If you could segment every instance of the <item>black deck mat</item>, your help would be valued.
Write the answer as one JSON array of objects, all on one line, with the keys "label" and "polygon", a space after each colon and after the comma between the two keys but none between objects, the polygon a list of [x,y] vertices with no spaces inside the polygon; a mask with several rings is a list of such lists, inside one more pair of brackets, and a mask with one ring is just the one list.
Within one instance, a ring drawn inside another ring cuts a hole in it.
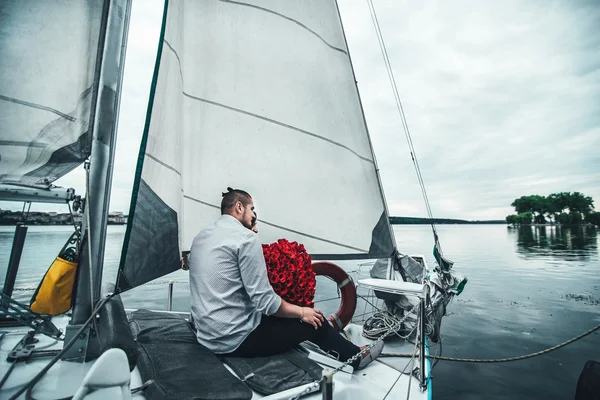
[{"label": "black deck mat", "polygon": [[129,315],[131,330],[137,343],[138,366],[144,383],[151,380],[155,381],[143,391],[148,399],[214,400],[218,399],[233,400],[251,399],[252,391],[242,382],[230,373],[216,356],[197,342],[195,335],[187,321],[177,314],[154,312],[146,310],[137,310]]},{"label": "black deck mat", "polygon": [[263,395],[269,395],[306,384],[313,382],[320,379],[322,375],[322,367],[294,348],[284,353],[266,357],[247,358],[226,356],[222,358],[232,369],[240,377],[254,390]]}]

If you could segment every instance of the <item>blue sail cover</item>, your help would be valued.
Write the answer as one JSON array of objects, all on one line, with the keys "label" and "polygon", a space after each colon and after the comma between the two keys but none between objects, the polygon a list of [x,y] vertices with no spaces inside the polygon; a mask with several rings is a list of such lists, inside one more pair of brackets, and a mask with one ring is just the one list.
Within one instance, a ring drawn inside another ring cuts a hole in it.
[{"label": "blue sail cover", "polygon": [[248,191],[253,197],[259,216],[259,235],[263,243],[270,243],[280,238],[301,242],[315,259],[388,258],[395,252],[395,244],[338,11],[335,0],[281,1],[277,0],[241,1],[210,1],[183,0],[167,2],[163,29],[125,240],[117,286],[122,290],[137,286],[179,268],[181,252],[189,249],[195,235],[219,217],[221,196],[228,186]]}]

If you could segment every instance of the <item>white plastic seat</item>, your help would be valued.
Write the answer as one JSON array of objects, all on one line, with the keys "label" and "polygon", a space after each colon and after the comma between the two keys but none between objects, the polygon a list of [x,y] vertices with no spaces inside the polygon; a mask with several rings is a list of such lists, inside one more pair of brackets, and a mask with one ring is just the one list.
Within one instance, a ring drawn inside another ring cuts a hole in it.
[{"label": "white plastic seat", "polygon": [[89,400],[101,399],[122,400],[128,400],[132,399],[130,387],[130,374],[128,360],[124,350],[114,348],[106,351],[101,355],[88,372],[85,377],[80,388],[73,397],[73,400],[80,400],[84,399]]}]

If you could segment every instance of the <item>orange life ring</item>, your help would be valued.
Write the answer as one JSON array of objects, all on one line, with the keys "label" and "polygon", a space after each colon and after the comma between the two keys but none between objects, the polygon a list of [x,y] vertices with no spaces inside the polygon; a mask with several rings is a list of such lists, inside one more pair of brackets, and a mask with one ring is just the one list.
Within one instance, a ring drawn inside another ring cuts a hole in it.
[{"label": "orange life ring", "polygon": [[312,264],[313,271],[319,276],[326,276],[334,280],[337,284],[337,286],[341,293],[341,303],[339,309],[327,319],[334,328],[340,331],[349,323],[356,309],[356,300],[357,296],[356,288],[352,279],[343,269],[334,263],[322,261],[314,261]]}]

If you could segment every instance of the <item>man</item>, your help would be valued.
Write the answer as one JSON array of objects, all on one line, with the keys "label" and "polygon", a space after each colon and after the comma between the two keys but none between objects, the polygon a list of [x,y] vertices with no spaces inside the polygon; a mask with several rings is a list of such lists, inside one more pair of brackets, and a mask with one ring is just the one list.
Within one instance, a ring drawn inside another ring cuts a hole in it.
[{"label": "man", "polygon": [[[321,312],[315,309],[291,304],[281,299],[274,291],[269,282],[261,244],[256,233],[252,231],[257,221],[252,197],[243,190],[228,188],[221,201],[221,216],[211,227],[200,232],[194,239],[189,257],[189,263],[192,315],[196,329],[198,342],[217,354],[228,354],[244,357],[266,356],[283,352],[306,340],[313,342],[326,351],[331,351],[340,355],[340,360],[345,361],[359,352],[360,348],[348,341],[326,322]],[[353,368],[363,368],[379,355],[383,347],[383,341],[369,353],[353,363]]]},{"label": "man", "polygon": [[258,233],[257,218],[256,211],[254,216],[251,229],[254,233]]}]

